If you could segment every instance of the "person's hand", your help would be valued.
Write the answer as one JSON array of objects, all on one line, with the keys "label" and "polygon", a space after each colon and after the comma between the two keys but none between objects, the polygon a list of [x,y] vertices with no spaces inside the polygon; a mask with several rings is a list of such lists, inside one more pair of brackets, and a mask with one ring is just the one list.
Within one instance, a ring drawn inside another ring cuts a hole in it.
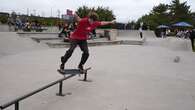
[{"label": "person's hand", "polygon": [[112,20],[111,23],[111,24],[115,24],[116,22],[116,20]]}]

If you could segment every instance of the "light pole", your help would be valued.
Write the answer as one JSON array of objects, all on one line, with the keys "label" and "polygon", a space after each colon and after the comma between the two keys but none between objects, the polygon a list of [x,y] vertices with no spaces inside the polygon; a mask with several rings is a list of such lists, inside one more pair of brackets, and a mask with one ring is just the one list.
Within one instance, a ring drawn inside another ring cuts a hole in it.
[{"label": "light pole", "polygon": [[34,11],[34,16],[36,16],[36,10],[34,8],[33,13]]},{"label": "light pole", "polygon": [[29,8],[27,8],[27,16],[29,16]]},{"label": "light pole", "polygon": [[51,9],[51,18],[52,16],[52,7]]},{"label": "light pole", "polygon": [[58,8],[57,13],[59,19],[60,17],[60,10]]}]

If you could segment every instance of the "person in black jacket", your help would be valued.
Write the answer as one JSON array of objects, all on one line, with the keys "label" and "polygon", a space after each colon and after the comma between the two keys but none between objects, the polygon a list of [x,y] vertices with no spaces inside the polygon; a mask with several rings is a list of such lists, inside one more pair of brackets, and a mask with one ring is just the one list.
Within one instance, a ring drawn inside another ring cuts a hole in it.
[{"label": "person in black jacket", "polygon": [[190,35],[189,37],[191,41],[192,49],[194,51],[195,51],[194,44],[195,32],[194,28],[193,30],[191,30],[189,31]]}]

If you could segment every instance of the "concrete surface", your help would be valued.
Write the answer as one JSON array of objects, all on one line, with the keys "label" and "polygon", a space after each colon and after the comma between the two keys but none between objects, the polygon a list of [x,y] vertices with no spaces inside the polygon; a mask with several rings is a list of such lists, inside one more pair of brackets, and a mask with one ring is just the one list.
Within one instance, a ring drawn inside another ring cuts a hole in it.
[{"label": "concrete surface", "polygon": [[173,37],[161,38],[147,38],[146,43],[145,41],[145,45],[149,45],[155,47],[162,47],[175,51],[186,51],[190,52],[192,51],[191,42],[189,39],[176,38],[172,36]]},{"label": "concrete surface", "polygon": [[48,46],[43,43],[39,43],[39,44],[35,42],[30,38],[24,38],[23,36],[23,38],[19,36],[14,32],[0,32],[0,57],[10,55],[19,53],[24,52],[36,50],[39,50],[48,48]]},{"label": "concrete surface", "polygon": [[[78,81],[83,77],[75,77],[64,82],[63,89],[63,93],[68,94],[64,97],[59,97],[54,94],[58,92],[58,85],[50,88],[40,93],[22,101],[20,104],[20,110],[66,110],[64,109],[73,110],[195,110],[195,73],[194,75],[195,53],[181,49],[175,50],[161,45],[157,43],[164,39],[150,39],[146,44],[141,46],[129,45],[106,46],[96,47],[90,47],[90,57],[85,67],[92,66],[92,70],[89,71],[88,78],[91,82],[86,82]],[[15,98],[45,85],[53,81],[63,77],[55,71],[59,66],[60,56],[64,54],[67,48],[60,48],[50,49],[41,45],[45,49],[34,48],[30,51],[20,51],[13,54],[6,55],[0,58],[0,105]],[[68,62],[65,68],[76,68],[79,62],[81,54],[81,51],[77,48]],[[10,35],[10,33],[1,33],[0,40],[6,36]],[[180,56],[180,62],[176,63],[174,61],[175,56]],[[15,40],[19,46],[21,40]],[[22,48],[16,46],[15,50]],[[11,107],[6,110],[14,109]],[[180,43],[174,40],[179,45]]]},{"label": "concrete surface", "polygon": [[[125,37],[131,38],[135,38],[139,39],[140,38],[139,31],[137,30],[118,30],[118,35],[120,39],[120,37],[124,38],[122,37],[127,38]],[[146,30],[144,31],[143,32],[143,37],[150,38],[155,38],[156,37],[154,33],[154,31]]]}]

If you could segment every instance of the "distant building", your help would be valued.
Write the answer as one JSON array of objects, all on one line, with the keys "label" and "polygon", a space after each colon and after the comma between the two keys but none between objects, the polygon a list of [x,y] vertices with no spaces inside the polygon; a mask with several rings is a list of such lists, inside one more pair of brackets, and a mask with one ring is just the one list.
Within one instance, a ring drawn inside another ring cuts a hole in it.
[{"label": "distant building", "polygon": [[0,24],[4,24],[7,23],[9,17],[9,13],[1,12],[0,13]]},{"label": "distant building", "polygon": [[0,16],[7,16],[8,18],[9,14],[10,13],[1,12],[0,11]]}]

